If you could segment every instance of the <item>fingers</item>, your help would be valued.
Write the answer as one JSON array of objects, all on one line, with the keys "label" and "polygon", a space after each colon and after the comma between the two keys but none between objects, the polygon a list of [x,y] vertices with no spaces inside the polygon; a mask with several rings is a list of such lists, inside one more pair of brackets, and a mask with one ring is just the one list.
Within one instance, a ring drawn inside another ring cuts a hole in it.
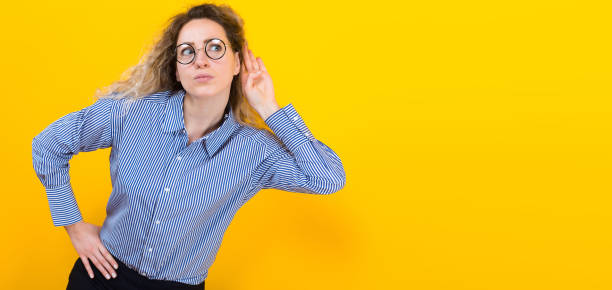
[{"label": "fingers", "polygon": [[118,264],[108,250],[101,244],[99,248],[101,253],[107,261],[111,263],[114,269],[118,269]]},{"label": "fingers", "polygon": [[111,269],[110,265],[102,256],[99,252],[93,256],[89,257],[89,258],[103,276],[108,280],[112,277],[109,273],[109,271],[114,274],[113,277],[116,277],[116,273]]},{"label": "fingers", "polygon": [[252,65],[253,71],[251,72],[255,72],[255,73],[260,71],[259,64],[255,58],[254,55],[250,49],[248,49],[249,53],[250,61]]},{"label": "fingers", "polygon": [[259,68],[264,71],[267,72],[267,70],[263,63],[262,59],[261,58],[257,58],[257,61],[259,65]]},{"label": "fingers", "polygon": [[241,72],[244,76],[245,75],[248,73],[245,62],[243,60],[243,63],[241,65]]},{"label": "fingers", "polygon": [[254,55],[250,49],[249,48],[249,52],[251,60],[251,61],[253,68],[253,72],[257,72],[256,73],[260,71],[259,64],[255,58]]},{"label": "fingers", "polygon": [[118,264],[114,258],[101,242],[99,235],[101,227],[86,223],[85,223],[77,230],[71,232],[70,237],[90,278],[94,278],[95,272],[92,266],[94,266],[98,269],[100,273],[108,279],[117,277],[117,275],[113,268],[113,265],[117,270]]},{"label": "fingers", "polygon": [[251,70],[252,72],[252,67],[251,63],[250,56],[247,45],[246,41],[245,44],[243,47],[243,62],[245,66],[246,71],[248,74]]},{"label": "fingers", "polygon": [[258,61],[257,61],[252,52],[248,47],[248,42],[245,42],[245,45],[243,51],[244,60],[246,67],[247,71],[250,73],[254,73],[260,71],[260,65]]},{"label": "fingers", "polygon": [[90,277],[91,278],[93,279],[94,278],[94,274],[92,269],[86,256],[80,256],[80,258],[82,261]]},{"label": "fingers", "polygon": [[105,255],[103,255],[102,250],[100,250],[104,248],[103,244],[99,246],[99,251],[97,252],[96,257],[101,265],[102,265],[105,271],[106,272],[103,272],[107,279],[110,279],[110,277],[116,278],[116,273],[111,265],[108,260],[108,257]]},{"label": "fingers", "polygon": [[251,74],[250,73],[247,77],[246,81],[245,82],[245,87],[247,88],[251,88],[253,85],[253,78]]},{"label": "fingers", "polygon": [[98,256],[100,255],[94,255],[96,256],[91,256],[90,259],[96,267],[98,270],[98,271],[102,273],[102,274],[107,280],[110,279],[110,275],[109,274],[101,262],[101,257]]}]

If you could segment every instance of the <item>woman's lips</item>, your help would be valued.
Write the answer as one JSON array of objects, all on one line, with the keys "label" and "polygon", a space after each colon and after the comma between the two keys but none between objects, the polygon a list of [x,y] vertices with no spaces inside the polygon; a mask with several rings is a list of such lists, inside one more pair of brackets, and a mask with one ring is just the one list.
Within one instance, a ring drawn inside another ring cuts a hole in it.
[{"label": "woman's lips", "polygon": [[210,76],[199,76],[195,78],[196,81],[201,82],[206,82],[212,79],[214,77]]}]

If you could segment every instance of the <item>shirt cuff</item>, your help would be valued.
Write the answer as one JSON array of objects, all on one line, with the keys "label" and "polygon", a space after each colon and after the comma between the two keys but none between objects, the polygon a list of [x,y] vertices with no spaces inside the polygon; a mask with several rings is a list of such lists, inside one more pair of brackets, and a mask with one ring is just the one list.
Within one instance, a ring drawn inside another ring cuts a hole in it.
[{"label": "shirt cuff", "polygon": [[300,115],[297,112],[291,103],[283,107],[265,119],[265,122],[270,128],[288,148],[292,152],[305,142],[316,140]]},{"label": "shirt cuff", "polygon": [[54,188],[46,188],[46,191],[51,213],[52,219],[54,226],[63,226],[72,224],[83,220],[82,215],[78,207],[70,182],[69,184]]}]

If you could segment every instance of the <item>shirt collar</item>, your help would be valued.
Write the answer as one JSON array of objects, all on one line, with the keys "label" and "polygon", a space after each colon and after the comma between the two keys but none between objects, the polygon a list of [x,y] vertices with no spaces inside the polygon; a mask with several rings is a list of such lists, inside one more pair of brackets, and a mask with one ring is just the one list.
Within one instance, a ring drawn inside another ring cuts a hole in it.
[{"label": "shirt collar", "polygon": [[[216,152],[225,142],[239,125],[235,118],[231,105],[228,104],[226,108],[221,126],[216,129],[208,135],[208,137],[201,140],[203,145],[210,157],[216,153]],[[185,89],[181,89],[168,97],[164,111],[163,123],[161,125],[162,132],[171,132],[173,133],[184,129],[183,104],[185,93]]]}]

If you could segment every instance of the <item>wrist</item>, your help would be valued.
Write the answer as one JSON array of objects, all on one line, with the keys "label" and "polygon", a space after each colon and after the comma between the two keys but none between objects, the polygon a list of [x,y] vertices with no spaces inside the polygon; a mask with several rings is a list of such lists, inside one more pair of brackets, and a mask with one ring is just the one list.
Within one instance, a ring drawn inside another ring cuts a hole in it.
[{"label": "wrist", "polygon": [[69,225],[65,225],[64,227],[69,234],[75,230],[78,227],[85,222],[82,221],[82,220],[75,223]]},{"label": "wrist", "polygon": [[282,108],[276,103],[274,103],[260,109],[260,115],[264,121],[268,119],[268,117],[269,117],[276,112]]}]

